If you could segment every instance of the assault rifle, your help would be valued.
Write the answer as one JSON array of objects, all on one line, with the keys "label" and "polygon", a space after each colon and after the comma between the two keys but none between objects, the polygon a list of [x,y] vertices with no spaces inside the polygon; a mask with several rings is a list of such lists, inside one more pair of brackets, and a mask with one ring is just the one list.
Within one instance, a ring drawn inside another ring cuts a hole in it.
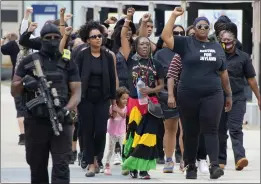
[{"label": "assault rifle", "polygon": [[39,60],[34,60],[34,67],[35,65],[34,75],[38,77],[39,78],[38,85],[39,85],[38,90],[39,95],[34,99],[26,103],[26,107],[30,110],[37,106],[41,104],[46,104],[46,105],[48,109],[50,121],[51,121],[53,130],[55,135],[58,136],[59,136],[61,131],[63,131],[63,129],[61,123],[59,122],[55,108],[55,106],[59,107],[61,105],[58,97],[57,90],[54,88],[53,87],[50,91],[50,83],[52,82],[47,82],[46,78],[43,73],[41,65]]}]

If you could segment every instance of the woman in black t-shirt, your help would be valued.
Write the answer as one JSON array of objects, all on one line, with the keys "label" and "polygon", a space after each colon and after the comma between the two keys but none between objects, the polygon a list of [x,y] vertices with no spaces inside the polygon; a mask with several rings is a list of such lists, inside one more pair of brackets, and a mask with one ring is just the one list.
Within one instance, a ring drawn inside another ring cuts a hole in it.
[{"label": "woman in black t-shirt", "polygon": [[[127,107],[128,110],[127,115],[129,116],[128,127],[126,138],[124,145],[123,156],[124,161],[122,170],[129,170],[132,178],[137,178],[139,172],[140,177],[143,179],[150,179],[149,170],[156,168],[157,148],[156,142],[157,136],[158,123],[162,121],[148,112],[148,104],[142,105],[139,104],[136,86],[139,77],[140,77],[147,87],[140,89],[140,93],[144,96],[147,96],[154,103],[159,103],[156,94],[163,88],[164,82],[164,74],[163,67],[157,62],[151,58],[151,48],[149,39],[145,37],[138,37],[135,41],[135,54],[129,58],[131,50],[127,36],[126,37],[129,27],[130,19],[127,18],[122,29],[121,36],[122,53],[126,60],[129,72],[129,85],[130,95]],[[127,13],[132,13],[133,9],[129,9]]]},{"label": "woman in black t-shirt", "polygon": [[[209,24],[208,18],[203,17],[199,17],[194,21],[195,35],[192,37],[173,36],[172,31],[172,27],[175,22],[177,17],[183,14],[184,10],[180,7],[176,7],[163,30],[162,34],[162,38],[166,43],[168,47],[181,56],[182,62],[182,71],[178,87],[177,98],[180,110],[180,116],[183,124],[185,135],[185,162],[187,166],[186,177],[188,179],[197,179],[197,168],[195,164],[197,154],[198,142],[200,132],[204,133],[207,153],[210,159],[210,179],[216,179],[222,176],[225,172],[218,166],[218,130],[219,122],[224,103],[224,99],[222,85],[227,96],[226,101],[226,111],[230,111],[232,106],[232,94],[227,71],[226,68],[226,58],[221,46],[217,43],[208,42]],[[174,96],[171,100],[173,104],[176,104]]]}]

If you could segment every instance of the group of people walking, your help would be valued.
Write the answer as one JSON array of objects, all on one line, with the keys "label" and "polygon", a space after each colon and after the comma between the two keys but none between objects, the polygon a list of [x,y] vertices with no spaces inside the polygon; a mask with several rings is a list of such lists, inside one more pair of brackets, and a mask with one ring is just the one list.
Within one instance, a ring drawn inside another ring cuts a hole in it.
[{"label": "group of people walking", "polygon": [[[77,157],[76,144],[79,139],[80,150],[78,157],[79,164],[83,169],[87,168],[86,177],[93,177],[102,171],[106,175],[114,174],[111,167],[112,154],[116,154],[116,164],[122,164],[122,175],[129,175],[133,178],[150,179],[149,171],[156,168],[156,164],[164,164],[163,173],[172,173],[178,160],[173,159],[173,154],[180,155],[180,170],[185,173],[187,179],[197,179],[197,169],[203,173],[209,173],[211,179],[217,179],[223,175],[227,160],[227,131],[229,130],[235,161],[235,170],[241,170],[247,166],[248,162],[243,145],[242,123],[246,108],[246,99],[244,95],[244,89],[247,82],[256,96],[260,106],[260,96],[253,66],[249,55],[242,50],[241,45],[237,38],[237,26],[226,16],[221,16],[214,25],[215,33],[209,37],[210,23],[206,17],[197,17],[193,24],[186,29],[179,25],[175,24],[177,18],[183,15],[184,11],[181,7],[175,7],[156,44],[149,39],[153,29],[153,21],[150,14],[145,13],[136,27],[132,21],[135,9],[129,8],[125,17],[119,20],[113,17],[102,23],[93,21],[86,22],[79,30],[73,33],[73,29],[65,23],[69,16],[65,16],[65,8],[60,9],[60,20],[46,21],[40,33],[40,37],[33,38],[37,23],[28,23],[28,29],[22,31],[18,42],[14,40],[2,45],[1,50],[3,54],[18,56],[21,51],[31,51],[23,57],[16,57],[13,66],[17,65],[12,79],[11,92],[15,98],[20,98],[24,121],[24,132],[26,152],[26,158],[31,170],[31,183],[50,183],[47,170],[49,154],[51,151],[53,163],[52,183],[70,183],[69,164],[73,164]],[[47,81],[51,81],[50,90],[56,88],[60,102],[59,108],[55,106],[57,118],[62,124],[63,128],[59,136],[53,135],[50,113],[50,107],[43,103],[30,110],[27,105],[29,101],[44,94],[40,91],[39,76],[35,75],[35,60],[40,60],[43,71]],[[33,10],[28,8],[25,15],[30,14]],[[108,153],[104,154],[107,141]],[[115,24],[114,29],[109,26]],[[15,54],[14,47],[18,47]],[[28,20],[28,16],[23,19]],[[106,133],[108,137],[106,142]]]}]

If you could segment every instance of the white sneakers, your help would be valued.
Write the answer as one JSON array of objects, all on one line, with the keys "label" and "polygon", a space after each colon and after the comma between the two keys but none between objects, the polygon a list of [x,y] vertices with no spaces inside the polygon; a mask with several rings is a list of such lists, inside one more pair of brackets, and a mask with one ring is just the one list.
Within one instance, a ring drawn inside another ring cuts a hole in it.
[{"label": "white sneakers", "polygon": [[201,161],[197,161],[196,165],[201,173],[204,174],[209,174],[209,165],[207,161],[205,160],[199,160]]},{"label": "white sneakers", "polygon": [[116,153],[118,154],[115,154],[115,156],[113,164],[116,165],[120,165],[122,163],[122,159],[120,153]]}]

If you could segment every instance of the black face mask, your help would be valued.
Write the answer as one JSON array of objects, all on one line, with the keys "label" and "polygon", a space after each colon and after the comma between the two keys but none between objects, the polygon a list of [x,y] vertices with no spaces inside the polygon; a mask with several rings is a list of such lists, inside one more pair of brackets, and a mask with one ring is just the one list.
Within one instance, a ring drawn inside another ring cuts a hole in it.
[{"label": "black face mask", "polygon": [[49,55],[54,55],[59,52],[59,49],[60,39],[54,39],[50,40],[43,40],[42,43],[42,48],[43,52]]}]

